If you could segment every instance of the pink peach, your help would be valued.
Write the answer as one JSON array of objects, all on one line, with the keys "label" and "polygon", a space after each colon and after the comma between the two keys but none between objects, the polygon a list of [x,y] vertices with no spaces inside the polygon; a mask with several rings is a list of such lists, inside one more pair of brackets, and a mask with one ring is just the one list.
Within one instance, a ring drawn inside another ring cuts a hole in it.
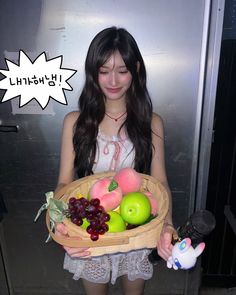
[{"label": "pink peach", "polygon": [[117,182],[120,187],[122,191],[123,195],[128,193],[131,192],[135,192],[139,191],[141,186],[142,180],[141,175],[132,168],[128,168],[128,167],[120,170],[115,174],[114,178]]},{"label": "pink peach", "polygon": [[150,202],[151,206],[151,214],[154,216],[156,216],[158,212],[158,208],[157,199],[153,196],[151,192],[147,191],[144,192],[144,193],[148,198]]},{"label": "pink peach", "polygon": [[[104,207],[105,211],[110,211],[118,207],[121,201],[122,197],[122,191],[118,184],[114,182],[115,181],[108,178],[102,178],[95,182],[90,189],[90,199],[97,198],[100,200],[100,205]],[[111,183],[112,181],[115,186],[114,188],[111,187]]]}]

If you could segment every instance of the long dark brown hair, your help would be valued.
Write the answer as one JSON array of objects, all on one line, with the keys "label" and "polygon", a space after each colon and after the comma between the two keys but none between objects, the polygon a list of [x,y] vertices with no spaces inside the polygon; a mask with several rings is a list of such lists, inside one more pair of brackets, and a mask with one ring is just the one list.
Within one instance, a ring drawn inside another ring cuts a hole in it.
[{"label": "long dark brown hair", "polygon": [[126,128],[128,135],[133,144],[135,152],[134,169],[139,172],[149,174],[150,170],[152,155],[152,133],[151,129],[152,107],[152,103],[146,87],[146,72],[144,62],[136,42],[129,32],[122,28],[111,27],[103,30],[95,36],[90,45],[87,55],[85,65],[85,71],[86,77],[85,84],[79,99],[79,104],[80,114],[75,126],[73,140],[75,155],[74,166],[79,178],[93,173],[93,168],[96,151],[98,128],[105,114],[105,107],[104,96],[98,84],[98,75],[99,69],[109,58],[114,52],[118,50],[122,57],[127,68],[130,72],[132,76],[132,82],[126,96],[126,102],[127,116],[125,121],[122,126]]}]

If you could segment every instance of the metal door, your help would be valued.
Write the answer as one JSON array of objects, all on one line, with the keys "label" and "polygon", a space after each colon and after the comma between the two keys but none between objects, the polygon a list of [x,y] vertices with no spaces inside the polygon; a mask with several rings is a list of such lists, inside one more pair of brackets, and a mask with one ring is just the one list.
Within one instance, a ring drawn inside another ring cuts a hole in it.
[{"label": "metal door", "polygon": [[[218,52],[208,47],[209,33],[213,30],[211,45],[217,44],[218,40],[215,36],[215,28],[220,26],[221,15],[224,1],[196,0],[159,0],[141,1],[109,0],[93,1],[75,0],[17,1],[1,0],[0,20],[1,24],[0,61],[0,68],[5,68],[4,52],[17,53],[21,48],[35,56],[46,50],[49,59],[63,54],[63,66],[78,71],[70,81],[74,92],[67,92],[67,107],[53,101],[49,111],[40,112],[28,111],[13,111],[13,102],[0,103],[0,125],[19,125],[19,133],[8,133],[0,137],[1,151],[0,165],[1,169],[0,179],[2,193],[8,209],[8,213],[3,220],[3,230],[6,247],[4,254],[10,279],[11,293],[15,295],[60,294],[75,294],[81,286],[71,280],[71,275],[62,270],[63,252],[55,243],[44,245],[47,234],[43,217],[34,225],[33,220],[38,209],[45,200],[44,193],[55,188],[59,164],[60,134],[64,115],[72,110],[77,109],[77,98],[83,83],[84,60],[89,43],[96,33],[107,26],[115,25],[127,28],[136,39],[144,58],[148,74],[148,86],[153,100],[154,110],[162,116],[165,122],[167,171],[173,196],[174,220],[177,225],[184,221],[189,213],[193,211],[195,202],[198,159],[204,88],[214,75],[205,71],[207,52],[210,51],[215,59],[214,74],[217,69]],[[182,294],[186,286],[186,275],[175,274],[178,284],[159,287],[160,292],[170,294]],[[156,283],[156,277],[150,283]]]}]

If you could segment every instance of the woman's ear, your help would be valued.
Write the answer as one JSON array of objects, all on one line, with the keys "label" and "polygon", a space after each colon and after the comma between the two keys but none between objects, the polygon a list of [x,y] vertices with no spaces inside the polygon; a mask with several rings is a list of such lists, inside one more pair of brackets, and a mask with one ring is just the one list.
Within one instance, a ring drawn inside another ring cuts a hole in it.
[{"label": "woman's ear", "polygon": [[137,61],[137,73],[139,73],[140,67],[140,63],[141,62]]}]

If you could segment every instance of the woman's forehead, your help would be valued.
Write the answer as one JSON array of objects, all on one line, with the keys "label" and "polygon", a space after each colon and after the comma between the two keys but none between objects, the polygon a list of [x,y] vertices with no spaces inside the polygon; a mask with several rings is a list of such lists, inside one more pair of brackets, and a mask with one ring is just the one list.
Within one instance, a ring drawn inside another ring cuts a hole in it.
[{"label": "woman's forehead", "polygon": [[126,67],[125,63],[119,51],[117,50],[111,54],[102,66],[103,67],[107,67],[111,68],[118,67]]}]

